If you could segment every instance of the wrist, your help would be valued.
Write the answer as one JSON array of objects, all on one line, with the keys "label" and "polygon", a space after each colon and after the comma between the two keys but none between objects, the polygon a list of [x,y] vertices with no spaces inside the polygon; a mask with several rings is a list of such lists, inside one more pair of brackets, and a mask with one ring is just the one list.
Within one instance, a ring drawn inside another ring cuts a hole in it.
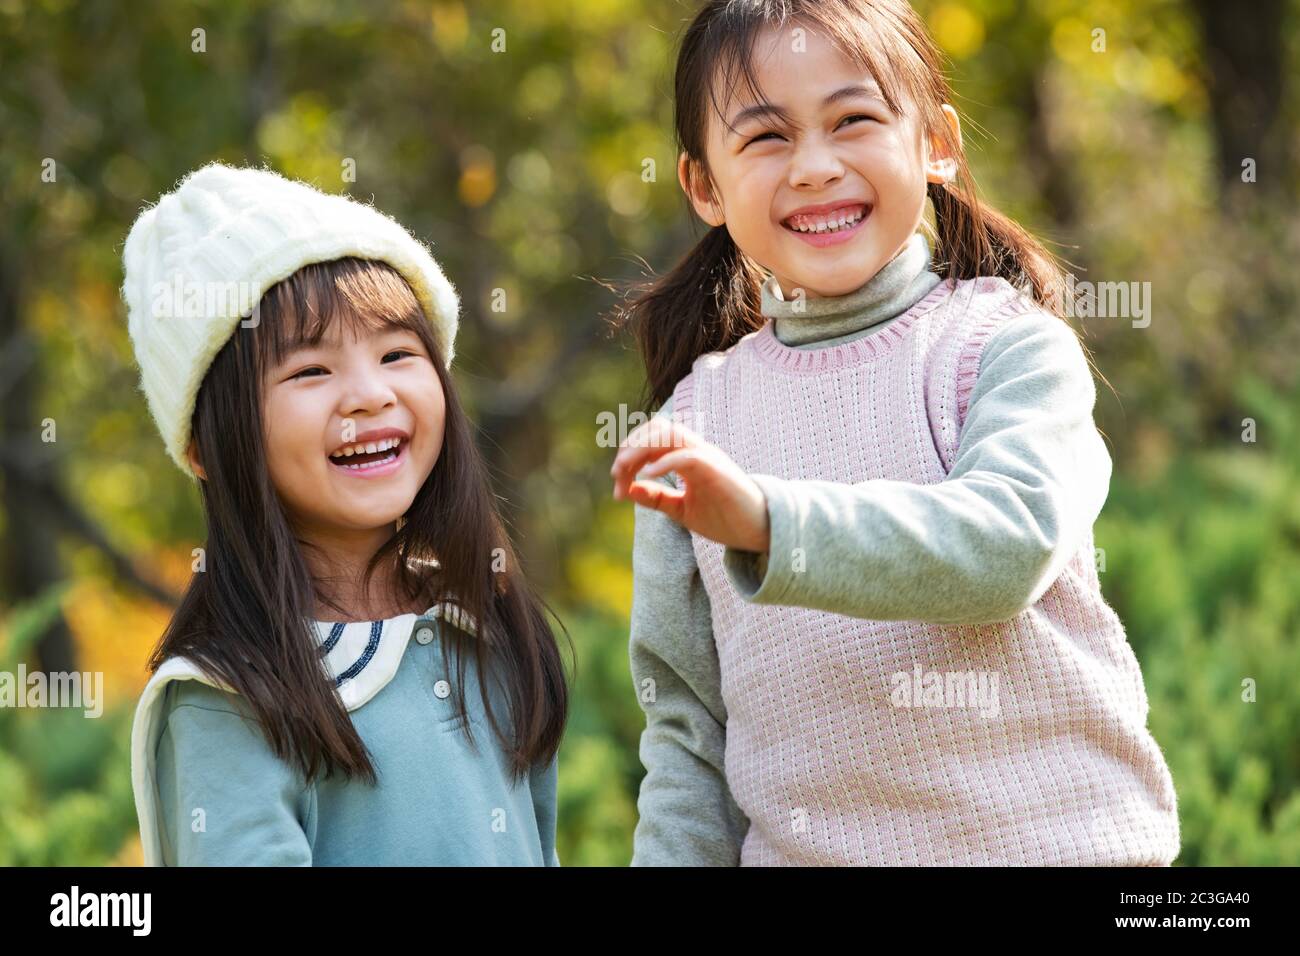
[{"label": "wrist", "polygon": [[766,494],[759,485],[750,478],[749,483],[751,491],[751,510],[753,517],[754,534],[750,536],[750,543],[742,549],[760,554],[765,554],[770,550],[771,530]]}]

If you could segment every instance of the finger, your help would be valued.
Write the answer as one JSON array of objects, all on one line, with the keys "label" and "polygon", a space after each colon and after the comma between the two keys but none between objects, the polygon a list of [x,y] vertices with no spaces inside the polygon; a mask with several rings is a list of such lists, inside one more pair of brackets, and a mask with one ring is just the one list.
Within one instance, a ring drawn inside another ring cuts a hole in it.
[{"label": "finger", "polygon": [[672,489],[658,482],[648,481],[635,481],[629,486],[628,496],[634,503],[663,513],[675,521],[680,522],[684,506],[685,492]]},{"label": "finger", "polygon": [[688,448],[665,453],[645,466],[639,473],[647,477],[656,477],[674,470],[685,477],[699,465],[700,461],[699,454],[696,449]]},{"label": "finger", "polygon": [[[640,452],[649,449],[667,449],[689,447],[700,443],[699,436],[678,423],[657,416],[637,427],[622,442],[611,469],[611,475],[617,477],[619,472],[628,470],[627,462]],[[629,472],[635,474],[635,468]]]},{"label": "finger", "polygon": [[635,428],[621,443],[611,464],[610,475],[614,482],[613,496],[616,500],[626,497],[627,486],[636,472],[636,468],[629,469],[629,459],[639,450],[655,443],[648,440],[650,436],[657,432],[662,426],[657,419],[653,418],[648,422]]},{"label": "finger", "polygon": [[628,486],[635,477],[648,463],[682,448],[684,442],[694,442],[698,439],[689,433],[673,430],[665,424],[660,430],[644,433],[637,445],[627,444],[620,450],[611,469],[611,474],[615,481],[614,495],[616,499],[625,497]]},{"label": "finger", "polygon": [[625,458],[620,464],[614,476],[614,498],[619,499],[626,497],[629,486],[642,471],[645,465],[656,458],[670,453],[670,449],[661,448],[636,449],[636,455]]}]

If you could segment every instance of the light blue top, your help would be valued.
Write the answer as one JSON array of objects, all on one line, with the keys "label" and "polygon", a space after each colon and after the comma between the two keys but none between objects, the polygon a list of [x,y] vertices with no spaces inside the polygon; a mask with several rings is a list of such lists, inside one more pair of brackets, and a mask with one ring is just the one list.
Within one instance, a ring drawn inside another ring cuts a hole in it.
[{"label": "light blue top", "polygon": [[[378,622],[318,623],[344,702],[364,700],[349,713],[375,767],[378,784],[320,776],[308,786],[299,768],[275,757],[244,700],[194,679],[169,683],[162,708],[165,724],[156,747],[156,774],[164,865],[484,865],[559,866],[555,848],[557,764],[539,765],[517,785],[511,782],[508,762],[483,712],[474,660],[467,655],[465,697],[476,753],[454,714],[455,661],[445,662],[434,629],[443,622],[408,614]],[[507,713],[494,693],[493,703],[499,722]]]}]

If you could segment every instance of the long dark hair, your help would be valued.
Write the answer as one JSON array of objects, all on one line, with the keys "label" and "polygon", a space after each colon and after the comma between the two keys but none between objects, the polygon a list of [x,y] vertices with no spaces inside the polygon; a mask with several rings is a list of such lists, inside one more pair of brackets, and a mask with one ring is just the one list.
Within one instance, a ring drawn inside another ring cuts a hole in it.
[{"label": "long dark hair", "polygon": [[[933,269],[946,278],[1003,277],[1053,314],[1063,315],[1065,276],[1053,255],[1018,224],[979,199],[966,156],[940,110],[952,97],[940,52],[907,0],[709,0],[686,29],[677,58],[675,76],[675,126],[679,149],[688,155],[691,179],[714,195],[706,157],[709,110],[720,111],[718,89],[733,89],[741,79],[760,102],[764,101],[751,61],[754,41],[763,29],[798,21],[819,29],[847,56],[875,76],[894,115],[902,115],[905,100],[918,105],[923,129],[938,136],[956,161],[957,173],[952,183],[928,185],[936,231]],[[671,272],[637,290],[642,293],[617,311],[617,321],[633,330],[646,367],[648,397],[655,406],[664,403],[701,354],[725,349],[763,324],[760,308],[764,270],[737,247],[724,224],[712,228]]]},{"label": "long dark hair", "polygon": [[[444,651],[464,678],[467,654],[473,654],[480,675],[485,712],[519,779],[536,761],[550,762],[558,748],[567,716],[567,688],[559,650],[541,602],[525,580],[495,504],[484,462],[426,317],[406,280],[386,263],[349,257],[305,266],[267,291],[259,303],[259,322],[240,327],[217,354],[200,387],[192,423],[197,454],[204,471],[201,492],[208,532],[205,569],[195,574],[149,663],[151,671],[172,655],[184,655],[236,691],[251,707],[277,757],[295,760],[309,781],[321,772],[376,781],[370,758],[323,664],[312,622],[317,604],[341,610],[326,580],[313,578],[267,472],[263,424],[262,377],[300,343],[317,345],[333,321],[374,329],[395,326],[417,333],[430,355],[446,397],[444,445],[435,465],[393,534],[367,563],[362,592],[368,595],[373,574],[386,565],[392,572],[394,606],[424,608],[449,600],[478,622],[476,638],[455,627],[441,627]],[[503,686],[510,714],[495,715],[488,692],[490,679]],[[464,679],[456,680],[456,708],[465,714]]]}]

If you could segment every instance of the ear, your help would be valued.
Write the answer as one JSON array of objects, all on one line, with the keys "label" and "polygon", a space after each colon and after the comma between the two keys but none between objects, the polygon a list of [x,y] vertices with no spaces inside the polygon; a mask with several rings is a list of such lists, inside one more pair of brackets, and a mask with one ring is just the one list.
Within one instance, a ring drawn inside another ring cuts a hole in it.
[{"label": "ear", "polygon": [[[928,138],[928,146],[925,167],[927,181],[931,183],[949,183],[955,179],[957,171],[957,162],[955,154],[949,151],[940,137],[932,133]],[[942,107],[943,114],[952,132],[952,136],[960,150],[962,140],[959,117],[955,109],[949,104],[944,103]]]},{"label": "ear", "polygon": [[679,156],[678,171],[679,183],[689,199],[697,215],[711,226],[719,226],[725,222],[725,215],[720,207],[707,191],[707,184],[702,181],[702,175],[692,176],[698,165],[691,160],[684,150]]},{"label": "ear", "polygon": [[187,448],[187,457],[191,467],[199,478],[206,481],[206,474],[199,461],[195,442],[192,438]]}]

